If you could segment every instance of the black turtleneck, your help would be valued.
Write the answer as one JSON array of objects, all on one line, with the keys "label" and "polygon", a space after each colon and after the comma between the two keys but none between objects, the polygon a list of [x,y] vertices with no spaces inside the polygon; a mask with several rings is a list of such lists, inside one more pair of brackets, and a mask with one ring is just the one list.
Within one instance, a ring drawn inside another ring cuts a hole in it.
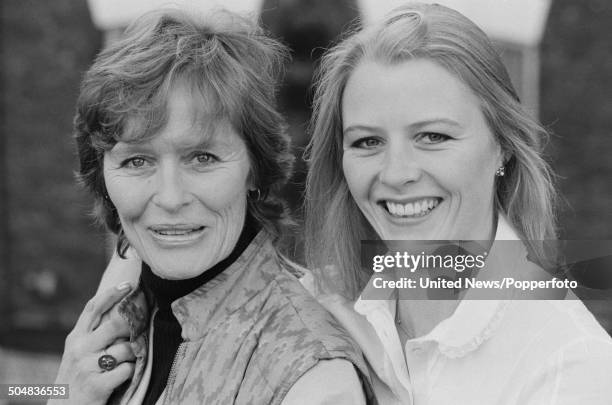
[{"label": "black turtleneck", "polygon": [[154,318],[153,339],[152,370],[150,382],[142,405],[151,405],[155,404],[166,386],[171,367],[179,345],[182,341],[181,334],[181,327],[171,309],[171,303],[190,293],[214,278],[232,264],[239,257],[254,238],[259,228],[255,220],[248,215],[242,232],[235,247],[229,256],[201,274],[193,278],[180,280],[167,280],[155,275],[147,264],[143,262],[140,280],[142,286],[153,295],[158,310]]}]

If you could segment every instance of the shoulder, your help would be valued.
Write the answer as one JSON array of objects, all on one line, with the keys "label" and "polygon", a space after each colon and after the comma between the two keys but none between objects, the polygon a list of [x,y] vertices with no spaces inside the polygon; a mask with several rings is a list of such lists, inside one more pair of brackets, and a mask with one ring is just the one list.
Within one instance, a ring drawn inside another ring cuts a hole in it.
[{"label": "shoulder", "polygon": [[605,357],[608,364],[609,375],[612,375],[612,339],[581,300],[574,296],[573,299],[549,301],[550,310],[541,315],[549,317],[550,331],[560,336],[559,341],[565,359],[574,356],[574,360],[582,359],[590,364],[594,361],[598,363]]},{"label": "shoulder", "polygon": [[303,275],[308,271],[280,254],[271,244],[267,244],[263,250],[265,254],[258,255],[261,259],[252,262],[248,277],[243,282],[245,288],[254,299],[252,304],[257,307],[258,328],[260,331],[259,344],[268,342],[272,345],[277,346],[273,355],[280,355],[286,351],[319,359],[326,359],[339,357],[357,360],[360,356],[358,347],[331,314],[325,310],[300,282],[297,276]]},{"label": "shoulder", "polygon": [[307,351],[319,359],[329,359],[339,357],[355,359],[360,358],[360,350],[344,329],[328,311],[322,306],[302,284],[295,275],[298,270],[301,275],[309,274],[307,270],[283,259],[281,263],[281,268],[270,284],[268,300],[270,309],[274,312],[274,318],[267,329],[276,339],[293,340],[309,343]]},{"label": "shoulder", "polygon": [[[558,398],[558,404],[588,403],[593,404],[607,404],[612,396],[612,386],[609,381],[612,374],[612,339],[597,322],[581,301],[550,301],[542,302],[538,311],[542,323],[531,346],[532,353],[537,357],[529,370],[528,383],[523,387],[521,403],[541,403],[546,398]],[[548,313],[548,318],[543,317]]]},{"label": "shoulder", "polygon": [[543,389],[552,387],[571,388],[587,382],[582,380],[589,379],[588,384],[595,384],[601,392],[604,388],[601,379],[612,375],[612,340],[581,301],[577,300],[513,301],[505,317],[505,325],[498,335],[496,347],[504,353],[510,351],[516,354],[515,358],[522,363],[522,370],[530,370],[531,377],[525,379],[535,383]]},{"label": "shoulder", "polygon": [[344,404],[351,405],[365,404],[365,399],[359,377],[352,364],[346,360],[338,359],[321,361],[299,378],[288,392],[282,402],[283,405],[311,404],[326,404],[331,403],[340,405]]},{"label": "shoulder", "polygon": [[313,386],[306,383],[318,378],[330,380],[333,375],[351,375],[350,381],[355,381],[362,392],[360,377],[367,381],[367,369],[359,348],[349,335],[328,311],[323,308],[311,294],[306,290],[295,276],[295,269],[288,269],[286,261],[282,259],[280,268],[267,286],[264,305],[261,314],[265,323],[259,334],[256,353],[252,357],[262,375],[271,387],[286,387],[287,390],[300,381],[307,386]]},{"label": "shoulder", "polygon": [[304,328],[316,336],[328,338],[330,334],[336,336],[343,336],[348,337],[344,330],[334,318],[315,298],[310,290],[307,289],[308,285],[304,284],[303,280],[307,279],[311,273],[309,270],[283,257],[280,262],[281,269],[276,275],[273,281],[273,287],[281,308],[278,309],[293,314],[293,319],[292,323],[297,327]]},{"label": "shoulder", "polygon": [[612,347],[612,339],[582,302],[575,297],[564,300],[543,300],[535,301],[525,300],[512,302],[508,316],[510,322],[514,324],[517,329],[523,329],[533,342],[540,340],[548,342],[550,347],[559,348],[585,341],[600,341],[603,345]]}]

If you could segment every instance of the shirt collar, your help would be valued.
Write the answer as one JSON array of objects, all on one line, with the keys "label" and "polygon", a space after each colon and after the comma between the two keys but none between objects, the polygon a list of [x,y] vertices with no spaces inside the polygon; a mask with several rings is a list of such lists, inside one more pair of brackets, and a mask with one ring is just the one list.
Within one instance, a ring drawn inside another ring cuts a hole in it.
[{"label": "shirt collar", "polygon": [[[488,300],[478,299],[476,290],[469,290],[461,301],[452,315],[440,323],[428,334],[413,340],[414,341],[433,341],[437,342],[442,353],[452,358],[461,357],[478,348],[482,343],[490,338],[498,327],[507,308],[508,300]],[[499,214],[495,238],[486,261],[486,266],[483,272],[495,271],[494,267],[501,264],[504,268],[499,270],[506,272],[517,266],[519,261],[526,256],[526,251],[521,244],[505,244],[497,242],[508,240],[518,241],[520,238],[505,216]],[[509,247],[520,248],[521,252],[511,252]]]},{"label": "shirt collar", "polygon": [[[472,299],[476,293],[470,289],[451,316],[438,324],[434,329],[427,334],[409,341],[415,343],[419,342],[432,341],[437,343],[440,351],[450,357],[461,357],[476,349],[493,334],[501,322],[509,301],[505,300],[492,300]],[[522,251],[510,254],[506,245],[502,246],[495,241],[512,240],[520,240],[520,237],[504,215],[499,214],[494,243],[491,248],[486,262],[488,267],[493,263],[500,263],[514,267],[525,261],[526,250],[522,244],[511,244],[515,248]],[[359,298],[354,307],[355,311],[369,319],[373,318],[372,313],[381,311],[390,312],[388,319],[395,320],[395,300],[380,300],[376,301],[364,300]]]}]

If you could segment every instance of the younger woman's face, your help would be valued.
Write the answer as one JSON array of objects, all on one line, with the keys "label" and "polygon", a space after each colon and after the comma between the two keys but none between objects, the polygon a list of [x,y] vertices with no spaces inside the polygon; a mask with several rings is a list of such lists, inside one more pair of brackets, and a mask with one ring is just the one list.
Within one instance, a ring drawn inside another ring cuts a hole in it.
[{"label": "younger woman's face", "polygon": [[189,91],[179,86],[171,94],[168,104],[168,124],[152,138],[138,143],[119,142],[104,155],[104,178],[108,193],[116,209],[126,236],[131,245],[158,276],[168,279],[184,279],[197,276],[228,256],[236,245],[244,223],[249,182],[250,163],[245,143],[229,122],[217,118],[204,130],[193,121],[192,97]]},{"label": "younger woman's face", "polygon": [[438,64],[424,59],[416,59],[398,64],[388,65],[364,60],[352,73],[344,90],[342,106],[343,130],[343,171],[351,194],[364,215],[381,238],[387,240],[445,240],[449,239],[486,240],[493,236],[495,170],[503,163],[501,150],[485,120],[478,99],[467,86]]}]

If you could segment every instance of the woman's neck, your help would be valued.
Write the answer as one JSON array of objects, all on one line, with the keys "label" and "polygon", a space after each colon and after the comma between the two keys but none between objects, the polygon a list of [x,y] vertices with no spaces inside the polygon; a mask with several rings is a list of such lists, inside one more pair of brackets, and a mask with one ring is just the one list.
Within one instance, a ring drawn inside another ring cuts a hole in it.
[{"label": "woman's neck", "polygon": [[396,315],[396,324],[403,344],[408,339],[418,338],[431,332],[438,324],[452,315],[460,302],[459,300],[412,300],[400,299],[397,302]]},{"label": "woman's neck", "polygon": [[248,214],[240,236],[232,252],[224,259],[210,268],[205,270],[197,276],[192,278],[179,280],[170,280],[164,279],[156,275],[147,264],[143,262],[141,276],[141,282],[154,296],[157,304],[160,309],[169,309],[172,302],[190,293],[214,278],[221,273],[238,259],[254,238],[260,228],[256,221]]},{"label": "woman's neck", "polygon": [[[425,335],[431,332],[439,323],[453,315],[454,312],[465,295],[466,291],[462,291],[456,299],[440,300],[432,299],[428,299],[426,295],[421,296],[412,296],[407,299],[398,298],[396,309],[396,325],[403,343],[408,339],[417,338]],[[466,244],[469,251],[471,247],[479,251],[483,250],[490,251],[492,245],[496,234],[498,217],[494,215],[486,238],[478,241],[473,245]]]}]

